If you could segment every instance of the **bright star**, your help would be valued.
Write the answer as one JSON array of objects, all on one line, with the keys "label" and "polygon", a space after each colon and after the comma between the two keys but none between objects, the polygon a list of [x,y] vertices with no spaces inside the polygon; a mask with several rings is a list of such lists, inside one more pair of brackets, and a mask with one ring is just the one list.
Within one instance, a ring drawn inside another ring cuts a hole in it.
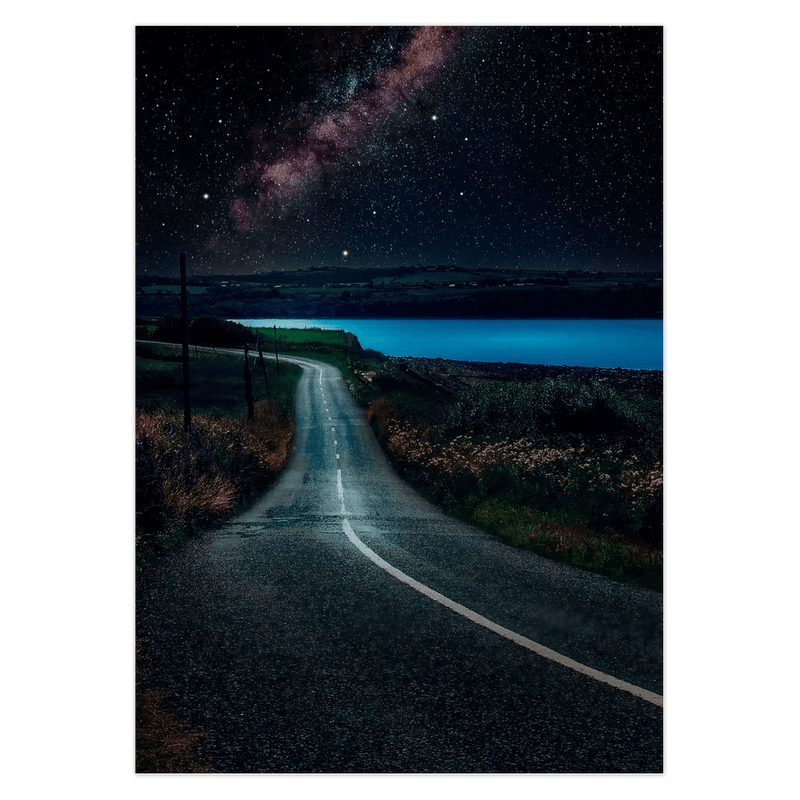
[{"label": "bright star", "polygon": [[204,193],[203,195],[203,199],[209,199],[209,195],[208,193]]},{"label": "bright star", "polygon": [[346,250],[344,250],[342,254],[345,258],[346,257],[349,255],[349,252]]},{"label": "bright star", "polygon": [[434,121],[436,121],[438,119],[437,115],[434,115],[430,118]]}]

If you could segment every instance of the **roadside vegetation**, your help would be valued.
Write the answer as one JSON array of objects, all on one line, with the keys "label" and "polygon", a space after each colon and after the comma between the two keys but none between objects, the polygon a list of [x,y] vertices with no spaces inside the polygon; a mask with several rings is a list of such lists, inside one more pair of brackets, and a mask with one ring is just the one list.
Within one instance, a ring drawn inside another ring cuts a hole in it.
[{"label": "roadside vegetation", "polygon": [[141,569],[159,555],[193,534],[247,504],[277,476],[288,458],[294,427],[292,416],[293,395],[300,368],[283,363],[278,370],[251,357],[251,382],[253,398],[253,418],[249,420],[244,378],[244,354],[218,353],[192,348],[190,361],[191,427],[187,433],[184,428],[180,347],[142,343],[137,345],[136,368],[136,543],[137,569]]},{"label": "roadside vegetation", "polygon": [[399,473],[420,492],[450,514],[498,536],[511,544],[623,582],[662,590],[663,534],[662,404],[660,375],[645,381],[625,380],[624,371],[604,370],[602,379],[573,378],[566,367],[563,375],[529,380],[480,380],[457,391],[443,391],[408,379],[389,361],[350,366],[357,379],[351,385],[379,439]]}]

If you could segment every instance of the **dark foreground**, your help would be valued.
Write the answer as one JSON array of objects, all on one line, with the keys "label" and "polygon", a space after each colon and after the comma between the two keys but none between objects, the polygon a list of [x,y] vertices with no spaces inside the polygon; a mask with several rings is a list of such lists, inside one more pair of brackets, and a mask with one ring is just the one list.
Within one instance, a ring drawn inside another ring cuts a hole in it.
[{"label": "dark foreground", "polygon": [[151,682],[167,690],[167,707],[206,735],[200,741],[200,757],[219,772],[660,772],[662,768],[662,709],[549,661],[446,609],[376,566],[345,535],[344,522],[383,559],[424,584],[492,620],[577,661],[651,691],[662,694],[662,595],[620,584],[507,547],[492,537],[444,517],[397,480],[337,371],[322,364],[309,366],[298,387],[295,449],[282,479],[248,512],[165,557],[143,576],[137,591],[137,635],[147,642]]}]

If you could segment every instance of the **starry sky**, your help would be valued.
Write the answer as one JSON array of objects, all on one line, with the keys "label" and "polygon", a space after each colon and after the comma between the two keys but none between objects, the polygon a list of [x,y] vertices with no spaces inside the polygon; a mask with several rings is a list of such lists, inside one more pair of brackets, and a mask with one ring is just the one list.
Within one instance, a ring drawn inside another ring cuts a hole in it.
[{"label": "starry sky", "polygon": [[339,265],[353,267],[452,264],[467,268],[646,271],[662,268],[662,191],[663,56],[661,27],[137,27],[136,36],[136,265],[139,275],[175,273],[178,253],[186,252],[191,274],[242,273]]}]

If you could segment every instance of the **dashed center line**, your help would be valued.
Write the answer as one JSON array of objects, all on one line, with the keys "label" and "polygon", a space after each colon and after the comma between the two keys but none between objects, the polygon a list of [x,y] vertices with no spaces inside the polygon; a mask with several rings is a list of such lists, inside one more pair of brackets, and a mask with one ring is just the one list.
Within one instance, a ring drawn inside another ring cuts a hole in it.
[{"label": "dashed center line", "polygon": [[342,514],[346,513],[344,504],[343,489],[341,474],[341,469],[337,469],[337,490],[341,505],[341,512]]}]

